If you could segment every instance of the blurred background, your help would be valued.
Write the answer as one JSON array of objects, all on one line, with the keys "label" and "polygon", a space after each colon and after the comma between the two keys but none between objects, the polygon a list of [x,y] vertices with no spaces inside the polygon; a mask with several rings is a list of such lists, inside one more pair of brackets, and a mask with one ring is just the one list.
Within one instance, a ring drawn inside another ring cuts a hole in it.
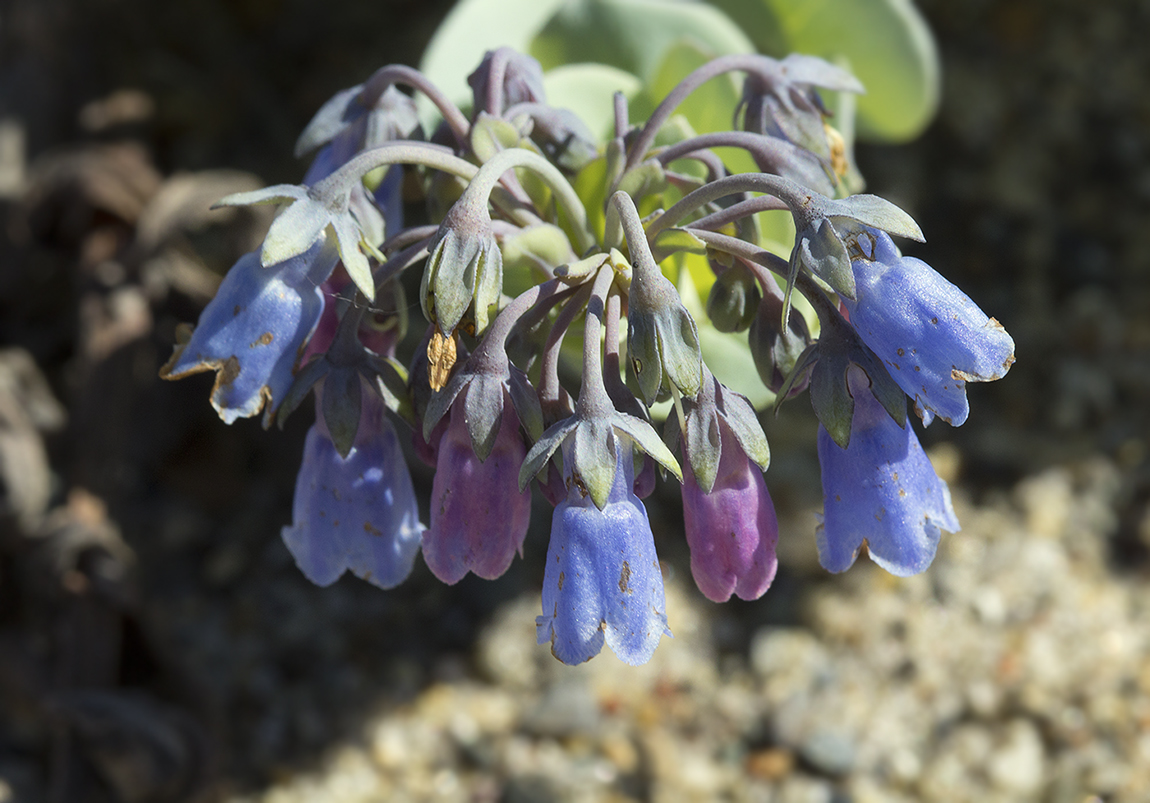
[{"label": "blurred background", "polygon": [[[348,576],[327,590],[308,584],[281,543],[309,414],[296,414],[283,433],[263,431],[255,419],[225,427],[208,404],[208,375],[167,384],[156,378],[181,322],[194,322],[229,265],[260,242],[270,218],[264,209],[209,213],[207,205],[229,192],[300,179],[305,166],[290,157],[297,134],[325,100],[388,62],[415,64],[451,2],[7,0],[0,5],[0,801],[435,800],[1073,801],[1150,799],[1150,118],[1149,4],[1136,0],[919,1],[942,57],[942,106],[924,135],[904,145],[858,145],[857,159],[870,191],[893,200],[918,219],[928,242],[909,248],[961,287],[1015,336],[1018,362],[1003,382],[970,388],[972,418],[958,431],[936,424],[922,437],[942,475],[951,482],[964,531],[948,537],[927,574],[898,581],[862,563],[838,578],[819,569],[812,536],[820,497],[812,415],[802,399],[764,422],[775,458],[767,478],[780,513],[780,575],[763,600],[712,605],[692,585],[675,487],[662,487],[648,503],[667,580],[672,631],[648,667],[627,669],[606,653],[580,668],[561,667],[533,637],[550,509],[539,499],[524,556],[501,580],[440,585],[420,563],[406,584],[386,593]],[[425,502],[431,474],[412,462]]]}]

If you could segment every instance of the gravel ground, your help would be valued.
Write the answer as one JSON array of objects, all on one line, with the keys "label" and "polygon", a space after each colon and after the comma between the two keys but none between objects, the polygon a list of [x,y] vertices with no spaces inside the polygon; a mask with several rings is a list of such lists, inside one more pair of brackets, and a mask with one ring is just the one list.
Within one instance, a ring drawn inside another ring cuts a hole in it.
[{"label": "gravel ground", "polygon": [[1150,329],[1150,52],[1143,46],[1150,13],[1146,2],[921,1],[943,51],[945,90],[939,120],[914,144],[860,148],[859,161],[872,189],[910,210],[929,238],[913,250],[958,283],[1015,335],[1019,360],[1005,381],[971,389],[972,420],[958,431],[934,425],[924,439],[939,470],[952,484],[963,532],[945,538],[933,568],[914,579],[892,579],[865,561],[837,578],[818,569],[812,529],[819,491],[812,416],[800,402],[766,424],[775,457],[768,479],[781,516],[780,576],[761,602],[712,605],[691,586],[674,489],[662,489],[650,509],[666,577],[672,632],[647,667],[627,668],[607,653],[576,669],[561,666],[533,638],[549,510],[540,502],[525,554],[500,581],[441,586],[422,565],[402,588],[383,593],[351,578],[318,590],[300,576],[277,536],[286,519],[307,416],[270,435],[252,421],[225,428],[205,403],[211,380],[157,381],[179,322],[195,320],[221,272],[258,241],[268,218],[247,212],[206,218],[204,205],[228,192],[299,178],[288,157],[295,134],[323,99],[389,60],[413,61],[446,4],[391,3],[388,27],[372,24],[380,11],[350,2],[323,9],[292,0],[206,4],[79,0],[11,0],[0,39],[0,182],[0,508],[0,802],[125,801],[852,801],[1150,801]]}]

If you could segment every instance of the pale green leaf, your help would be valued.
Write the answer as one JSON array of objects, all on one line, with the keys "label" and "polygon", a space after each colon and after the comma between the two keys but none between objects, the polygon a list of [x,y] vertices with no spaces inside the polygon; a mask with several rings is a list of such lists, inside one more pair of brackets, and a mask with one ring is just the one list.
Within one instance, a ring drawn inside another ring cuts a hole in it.
[{"label": "pale green leaf", "polygon": [[577,63],[559,66],[546,72],[544,76],[544,85],[549,103],[555,107],[568,109],[575,113],[596,136],[603,138],[613,135],[613,97],[616,92],[621,92],[629,99],[638,94],[642,86],[640,79],[631,73],[608,65],[592,63]]},{"label": "pale green leaf", "polygon": [[644,78],[650,78],[668,47],[681,40],[690,40],[714,55],[753,52],[754,46],[743,31],[717,8],[702,3],[665,0],[568,0],[541,30],[531,45],[530,53],[540,61],[545,70],[565,63],[596,62],[611,65]]}]

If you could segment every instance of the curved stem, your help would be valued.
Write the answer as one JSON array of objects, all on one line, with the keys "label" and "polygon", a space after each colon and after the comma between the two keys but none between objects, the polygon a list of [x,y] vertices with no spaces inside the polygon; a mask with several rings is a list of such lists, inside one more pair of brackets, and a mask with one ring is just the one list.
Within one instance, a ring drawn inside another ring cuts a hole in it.
[{"label": "curved stem", "polygon": [[[691,232],[709,246],[744,260],[763,286],[765,293],[768,289],[768,281],[774,282],[774,276],[760,274],[756,266],[784,276],[789,274],[789,265],[784,259],[770,252],[739,239],[716,233],[692,228]],[[810,276],[800,271],[794,277],[792,287],[800,292],[814,307],[821,320],[826,320],[826,315],[841,316],[836,305],[831,302],[826,293]],[[784,297],[784,309],[789,310],[789,290]]]},{"label": "curved stem", "polygon": [[368,108],[373,108],[387,88],[395,84],[406,85],[423,93],[438,109],[451,129],[460,148],[466,150],[469,144],[470,122],[455,104],[450,101],[445,94],[420,71],[404,65],[388,65],[377,70],[364,84],[359,96],[359,103]]},{"label": "curved stem", "polygon": [[505,348],[507,339],[511,331],[522,316],[533,307],[566,287],[556,278],[542,284],[533,286],[515,298],[502,309],[494,320],[480,343],[469,359],[469,364],[479,372],[489,369],[502,369],[508,363]]},{"label": "curved stem", "polygon": [[437,232],[439,226],[431,225],[424,225],[405,228],[386,240],[380,245],[378,250],[383,254],[407,247],[412,244],[431,237]]},{"label": "curved stem", "polygon": [[491,54],[484,103],[484,111],[493,116],[497,117],[501,116],[504,94],[504,86],[508,61],[507,50],[503,48],[496,48]]},{"label": "curved stem", "polygon": [[622,92],[616,91],[613,96],[613,103],[615,134],[616,138],[621,138],[625,136],[629,127],[629,109],[626,97]]},{"label": "curved stem", "polygon": [[649,286],[656,274],[661,277],[661,272],[651,252],[648,240],[633,200],[624,192],[618,191],[611,197],[612,206],[618,211],[620,222],[630,253],[630,260],[632,268],[632,294],[642,294]]},{"label": "curved stem", "polygon": [[614,278],[614,269],[609,265],[603,265],[596,276],[587,308],[584,331],[583,365],[580,391],[576,406],[575,413],[578,418],[585,419],[606,417],[614,412],[614,406],[607,393],[604,381],[600,341],[604,320],[605,302]]},{"label": "curved stem", "polygon": [[718,58],[700,67],[691,73],[672,90],[656,108],[633,143],[626,164],[626,169],[630,169],[639,163],[652,145],[659,130],[681,103],[701,85],[714,78],[731,71],[741,71],[753,73],[763,73],[767,67],[778,63],[768,57],[755,54],[736,54]]},{"label": "curved stem", "polygon": [[786,203],[771,195],[761,195],[739,202],[694,221],[690,225],[691,230],[702,229],[715,230],[741,219],[765,211],[772,211],[785,210],[789,208]]},{"label": "curved stem", "polygon": [[595,243],[587,225],[586,212],[577,194],[560,171],[542,156],[522,148],[513,148],[498,152],[477,171],[459,203],[469,199],[487,199],[503,174],[508,170],[518,167],[525,167],[538,173],[554,192],[558,200],[572,221],[580,252],[588,251]]},{"label": "curved stem", "polygon": [[586,304],[592,289],[591,284],[583,284],[559,313],[546,341],[541,362],[539,394],[542,402],[559,400],[560,385],[558,379],[558,365],[562,342],[571,324]]},{"label": "curved stem", "polygon": [[431,237],[426,237],[421,240],[409,246],[390,258],[378,268],[373,277],[377,289],[398,275],[402,272],[427,256]]},{"label": "curved stem", "polygon": [[692,226],[690,232],[712,248],[742,259],[784,276],[789,273],[789,265],[786,260],[760,247],[735,237],[721,234]]},{"label": "curved stem", "polygon": [[711,151],[704,148],[693,148],[680,152],[672,153],[670,158],[665,158],[670,150],[662,152],[657,157],[664,167],[672,161],[680,159],[691,159],[699,162],[706,166],[710,176],[709,181],[717,180],[727,175],[726,167],[718,156]]},{"label": "curved stem", "polygon": [[362,152],[309,189],[309,195],[328,204],[333,204],[367,173],[379,167],[394,164],[416,164],[447,172],[468,181],[472,180],[480,170],[476,166],[452,154],[448,149],[426,143],[403,141],[384,144]]},{"label": "curved stem", "polygon": [[619,392],[628,393],[621,377],[620,356],[619,348],[620,338],[620,326],[622,299],[620,292],[611,292],[607,300],[604,330],[604,371],[605,383],[610,386],[609,394],[614,390],[617,395]]},{"label": "curved stem", "polygon": [[744,192],[756,192],[770,194],[785,202],[794,215],[812,205],[817,194],[788,179],[776,175],[759,173],[744,173],[730,176],[708,184],[701,188],[688,194],[648,225],[647,236],[652,237],[662,230],[673,226],[697,209],[724,196]]}]

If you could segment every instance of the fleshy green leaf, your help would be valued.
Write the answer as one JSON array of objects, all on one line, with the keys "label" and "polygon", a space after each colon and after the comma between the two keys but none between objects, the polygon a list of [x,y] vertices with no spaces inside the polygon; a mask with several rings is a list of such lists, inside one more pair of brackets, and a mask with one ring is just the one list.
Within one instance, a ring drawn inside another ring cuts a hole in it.
[{"label": "fleshy green leaf", "polygon": [[665,51],[676,42],[688,39],[696,42],[714,55],[753,52],[754,46],[740,28],[718,9],[701,3],[669,2],[662,0],[568,0],[541,30],[532,43],[530,51],[546,69],[566,63],[595,62],[611,65],[638,76],[649,78],[654,72]]},{"label": "fleshy green leaf", "polygon": [[555,107],[568,109],[575,113],[596,136],[605,138],[613,132],[613,97],[616,92],[621,92],[630,100],[642,90],[642,82],[637,76],[609,65],[592,63],[577,63],[559,66],[545,73],[544,85],[549,103]]}]

